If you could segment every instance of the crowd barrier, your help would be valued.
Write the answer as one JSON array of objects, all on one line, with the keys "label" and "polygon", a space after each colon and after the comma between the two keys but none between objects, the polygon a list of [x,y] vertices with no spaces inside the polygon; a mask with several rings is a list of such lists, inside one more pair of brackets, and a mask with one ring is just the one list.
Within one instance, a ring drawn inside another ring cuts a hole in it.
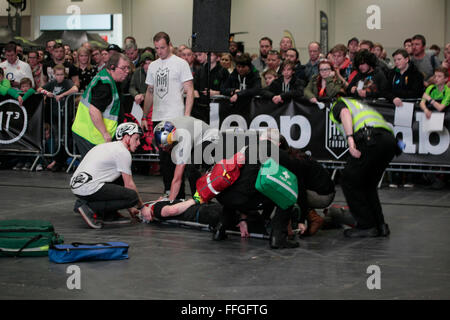
[{"label": "crowd barrier", "polygon": [[[210,127],[225,130],[236,126],[242,129],[257,129],[269,126],[278,128],[292,146],[305,150],[326,167],[336,171],[344,167],[347,148],[345,139],[329,119],[330,101],[324,101],[324,108],[320,109],[317,105],[305,100],[291,101],[281,105],[276,105],[270,101],[257,97],[232,105],[227,98],[214,96],[210,105]],[[75,161],[79,158],[72,139],[71,127],[81,93],[67,96],[63,104],[53,99],[47,99],[45,108],[42,95],[36,94],[21,107],[11,99],[0,100],[0,153],[14,156],[34,156],[33,170],[40,158],[55,157],[63,148],[71,160],[67,172],[71,169]],[[394,126],[395,133],[402,137],[406,145],[405,153],[394,159],[387,170],[407,172],[450,173],[450,141],[449,137],[450,113],[445,113],[443,130],[439,132],[423,132],[424,115],[419,108],[416,103],[412,121],[409,127]],[[387,121],[394,123],[396,109],[393,105],[382,100],[366,102],[383,114]],[[158,152],[135,153],[132,160],[146,162],[159,161]],[[133,101],[131,95],[125,95],[122,102],[126,112],[130,112]],[[7,130],[5,120],[9,121],[9,129],[13,126],[18,126],[13,130]],[[17,116],[20,112],[25,113],[24,120]],[[5,143],[7,135],[14,143]],[[25,130],[25,135],[19,135]],[[35,144],[31,143],[33,137]]]},{"label": "crowd barrier", "polygon": [[[265,127],[277,127],[291,146],[301,149],[309,153],[325,166],[331,169],[342,169],[345,163],[345,157],[348,151],[346,139],[328,117],[332,101],[323,100],[323,108],[304,99],[300,99],[276,106],[272,101],[258,97],[233,104],[223,97],[217,97],[211,102],[210,126],[224,131],[235,126],[246,129],[257,129]],[[424,127],[425,117],[418,104],[419,100],[407,100],[403,101],[414,104],[414,110],[411,115],[410,124],[403,126],[394,125],[396,114],[400,109],[385,100],[381,99],[364,101],[370,106],[379,111],[393,126],[395,134],[405,142],[406,148],[401,156],[394,158],[387,170],[392,171],[439,173],[450,173],[450,112],[444,112],[444,118],[443,129],[438,132],[425,132]]]}]

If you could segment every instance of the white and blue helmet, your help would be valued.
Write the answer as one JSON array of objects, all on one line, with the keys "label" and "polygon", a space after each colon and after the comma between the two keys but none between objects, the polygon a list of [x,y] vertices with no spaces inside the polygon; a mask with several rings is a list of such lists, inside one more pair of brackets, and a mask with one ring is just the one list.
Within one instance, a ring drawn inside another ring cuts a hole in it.
[{"label": "white and blue helmet", "polygon": [[118,141],[122,140],[125,135],[129,135],[131,136],[134,134],[138,134],[142,136],[143,132],[141,128],[138,124],[131,122],[127,122],[121,124],[117,127],[115,136]]},{"label": "white and blue helmet", "polygon": [[174,141],[174,139],[173,135],[176,129],[173,123],[169,121],[161,121],[154,129],[154,135],[156,143],[158,147],[166,147],[172,145]]}]

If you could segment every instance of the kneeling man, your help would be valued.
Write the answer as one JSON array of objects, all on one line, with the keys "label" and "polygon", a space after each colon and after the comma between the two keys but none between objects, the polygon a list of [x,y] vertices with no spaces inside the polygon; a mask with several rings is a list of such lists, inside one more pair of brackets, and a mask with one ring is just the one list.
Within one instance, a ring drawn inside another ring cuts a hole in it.
[{"label": "kneeling man", "polygon": [[[73,175],[70,182],[71,190],[77,198],[74,211],[80,214],[89,227],[96,229],[102,228],[104,224],[119,224],[132,222],[131,220],[120,215],[117,210],[127,208],[132,216],[140,212],[135,206],[141,208],[143,214],[150,215],[149,208],[144,206],[132,177],[131,165],[132,161],[131,152],[135,152],[140,143],[141,129],[136,123],[124,123],[119,125],[116,131],[116,141],[97,145],[88,152]],[[122,178],[124,186],[117,184],[117,180]]]}]

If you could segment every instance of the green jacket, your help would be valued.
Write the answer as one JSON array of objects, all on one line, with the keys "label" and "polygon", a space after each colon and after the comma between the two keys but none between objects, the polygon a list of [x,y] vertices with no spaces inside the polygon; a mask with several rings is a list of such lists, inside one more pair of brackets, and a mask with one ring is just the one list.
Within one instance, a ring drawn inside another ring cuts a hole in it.
[{"label": "green jacket", "polygon": [[[24,92],[22,91],[14,88],[10,88],[6,93],[16,99]],[[37,92],[32,88],[31,88],[22,96],[23,101],[25,101],[31,96]]]},{"label": "green jacket", "polygon": [[89,107],[91,106],[92,92],[92,88],[96,86],[98,82],[110,85],[112,93],[112,100],[105,110],[102,114],[104,124],[107,131],[113,138],[118,125],[118,121],[120,110],[120,100],[116,84],[114,80],[106,69],[102,69],[92,80],[86,88],[78,107],[75,119],[72,128],[73,132],[91,143],[97,145],[105,142],[104,138],[100,131],[95,126],[89,113]]},{"label": "green jacket", "polygon": [[[336,96],[337,94],[343,90],[343,85],[342,81],[333,77],[330,77],[326,79],[326,86],[325,93],[327,98],[332,98]],[[317,98],[319,94],[318,89],[318,81],[319,75],[314,75],[311,79],[304,91],[304,95],[306,99]]]},{"label": "green jacket", "polygon": [[4,78],[0,83],[0,94],[5,97],[11,87],[10,81]]}]

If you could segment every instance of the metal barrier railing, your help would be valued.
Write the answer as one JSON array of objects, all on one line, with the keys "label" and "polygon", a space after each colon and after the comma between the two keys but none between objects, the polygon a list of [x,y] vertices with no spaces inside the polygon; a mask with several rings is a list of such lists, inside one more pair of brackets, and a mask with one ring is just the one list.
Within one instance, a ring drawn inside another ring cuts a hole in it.
[{"label": "metal barrier railing", "polygon": [[61,149],[61,143],[62,139],[61,134],[61,113],[62,111],[60,102],[58,102],[53,98],[46,98],[47,100],[43,101],[43,116],[42,137],[42,150],[40,153],[32,152],[9,152],[7,156],[28,157],[35,157],[29,171],[33,171],[36,167],[40,159],[47,157],[51,158],[57,155]]},{"label": "metal barrier railing", "polygon": [[[64,120],[65,126],[65,139],[64,141],[67,154],[72,158],[72,159],[66,171],[69,172],[74,164],[76,160],[80,158],[80,155],[76,153],[76,148],[73,139],[70,143],[69,138],[71,134],[71,130],[68,129],[71,128],[74,117],[71,119],[69,115],[75,116],[78,105],[76,97],[83,95],[80,93],[70,94],[66,100],[65,107],[65,116]],[[159,153],[154,152],[152,153],[134,153],[132,156],[133,161],[137,161],[154,162],[159,161]],[[73,101],[71,106],[68,105],[71,100]],[[74,98],[70,100],[69,97],[72,96]],[[123,95],[126,97],[131,95],[127,95]]]}]

